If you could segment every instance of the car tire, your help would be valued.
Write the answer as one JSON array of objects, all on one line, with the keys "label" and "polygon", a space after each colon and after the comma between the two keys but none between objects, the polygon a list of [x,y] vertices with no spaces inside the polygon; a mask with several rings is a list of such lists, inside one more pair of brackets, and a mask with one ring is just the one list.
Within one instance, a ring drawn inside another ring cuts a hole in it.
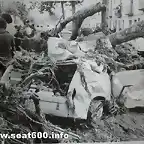
[{"label": "car tire", "polygon": [[96,120],[101,118],[103,115],[103,104],[102,100],[92,100],[90,104],[87,116],[87,121],[88,125],[91,125],[92,123],[96,123]]}]

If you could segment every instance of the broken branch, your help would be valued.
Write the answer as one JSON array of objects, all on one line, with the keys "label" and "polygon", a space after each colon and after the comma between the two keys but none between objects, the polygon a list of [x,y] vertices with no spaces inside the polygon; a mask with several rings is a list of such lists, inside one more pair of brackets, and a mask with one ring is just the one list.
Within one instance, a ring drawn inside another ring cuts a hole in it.
[{"label": "broken branch", "polygon": [[[103,11],[106,9],[104,4],[103,4],[99,2],[99,3],[96,4],[84,9],[77,11],[73,16],[69,17],[65,20],[61,22],[59,26],[56,30],[56,33],[58,33],[62,31],[68,23],[72,21],[76,21],[75,28],[74,28],[72,36],[75,34],[75,35],[78,35],[78,31],[77,30],[79,29],[84,19],[95,14],[95,13]],[[76,37],[78,36],[74,36]],[[77,34],[76,32],[77,31]]]},{"label": "broken branch", "polygon": [[128,41],[141,37],[143,37],[144,35],[144,22],[143,20],[139,22],[138,22],[130,27],[120,31],[112,34],[108,36],[112,45],[114,46]]}]

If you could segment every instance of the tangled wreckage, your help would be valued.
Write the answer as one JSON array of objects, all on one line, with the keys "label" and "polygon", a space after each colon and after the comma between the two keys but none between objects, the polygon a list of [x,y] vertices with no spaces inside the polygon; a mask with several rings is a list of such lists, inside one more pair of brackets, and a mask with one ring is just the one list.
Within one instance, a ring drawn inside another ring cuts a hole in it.
[{"label": "tangled wreckage", "polygon": [[[57,61],[56,66],[57,67],[53,74],[54,78],[51,78],[51,79],[47,84],[46,82],[46,86],[43,86],[38,89],[38,86],[32,82],[30,81],[33,79],[29,79],[29,84],[30,82],[29,89],[26,91],[29,93],[36,93],[40,101],[40,109],[44,112],[42,113],[47,114],[62,117],[66,117],[77,119],[87,119],[88,115],[88,111],[92,108],[90,108],[90,103],[92,103],[92,101],[98,101],[98,105],[102,105],[97,111],[103,107],[102,102],[106,101],[110,101],[111,94],[110,79],[108,74],[104,70],[104,68],[101,64],[99,67],[95,61],[87,60],[83,58],[84,59],[77,59],[62,61]],[[16,69],[11,65],[10,65],[0,81],[4,81],[5,75],[9,76],[9,80],[8,78],[6,78],[11,85],[15,85],[19,84],[22,80],[22,72],[20,71],[15,71]],[[57,82],[54,83],[56,83],[54,88],[49,85],[53,85],[53,79]],[[42,66],[38,61],[40,69],[44,67],[43,63]],[[92,113],[96,112],[95,113],[95,117],[97,113],[95,109],[94,108]],[[102,112],[101,110],[99,116],[102,116]],[[49,79],[45,80],[43,81],[49,81],[47,80]],[[50,67],[50,63],[48,66]],[[7,74],[10,73],[10,75]]]},{"label": "tangled wreckage", "polygon": [[[93,34],[94,39],[85,41],[68,41],[63,38],[64,33],[61,34],[61,37],[50,37],[47,39],[39,40],[39,33],[33,38],[29,38],[22,40],[20,51],[17,51],[14,58],[10,63],[1,79],[1,92],[4,97],[0,107],[8,112],[2,115],[5,120],[4,128],[18,129],[17,131],[25,132],[34,131],[51,132],[53,131],[58,133],[62,132],[67,133],[73,138],[68,141],[79,140],[83,138],[82,142],[87,142],[86,140],[89,136],[92,142],[111,141],[119,141],[133,139],[143,138],[144,132],[141,127],[143,127],[143,122],[136,126],[138,120],[133,120],[134,116],[126,112],[143,112],[144,103],[143,102],[143,88],[144,82],[143,73],[144,73],[142,64],[144,61],[143,57],[138,54],[138,52],[131,43],[125,43],[112,48],[110,40],[102,34]],[[51,117],[57,119],[65,118],[67,122],[71,118],[74,122],[78,120],[86,122],[94,127],[94,129],[80,131],[74,130],[69,131],[58,127],[49,122]],[[20,128],[14,128],[17,123],[22,125]],[[24,123],[20,123],[20,119]],[[129,124],[125,123],[129,120]],[[17,42],[20,39],[16,38]],[[17,101],[15,102],[14,97]],[[9,126],[7,123],[8,120]]]},{"label": "tangled wreckage", "polygon": [[[83,50],[80,50],[77,43],[71,42],[70,46],[67,51],[66,47],[65,40],[61,38],[55,38],[51,37],[53,38],[49,38],[48,45],[49,49],[48,53],[50,58],[54,58],[56,69],[54,69],[54,73],[51,72],[52,77],[50,82],[48,78],[44,79],[37,83],[35,79],[32,75],[26,82],[30,84],[27,89],[27,93],[35,93],[39,100],[40,108],[44,114],[49,115],[68,118],[79,119],[93,119],[101,118],[104,113],[109,112],[115,113],[117,110],[111,102],[113,98],[116,99],[120,99],[123,97],[129,98],[127,104],[130,101],[129,99],[135,103],[135,107],[139,106],[139,104],[133,95],[137,92],[136,85],[143,83],[143,70],[127,71],[120,72],[110,76],[107,73],[106,67],[102,64],[98,65],[94,59],[83,58],[84,54]],[[6,82],[12,85],[18,85],[23,79],[23,73],[21,72],[25,70],[18,71],[10,65],[3,76],[1,80],[2,82]],[[31,71],[33,71],[39,68],[38,72],[40,75],[44,75],[43,71],[46,71],[52,64],[47,64],[48,68],[44,68],[46,63],[38,61],[33,65]],[[142,90],[137,93],[137,99],[142,98]],[[73,54],[81,57],[73,58]],[[136,74],[139,78],[137,76],[137,81],[134,79]],[[29,108],[33,105],[29,103]],[[45,82],[44,86],[39,83],[43,83]],[[127,108],[131,108],[127,105]],[[55,40],[55,44],[53,43]]]}]

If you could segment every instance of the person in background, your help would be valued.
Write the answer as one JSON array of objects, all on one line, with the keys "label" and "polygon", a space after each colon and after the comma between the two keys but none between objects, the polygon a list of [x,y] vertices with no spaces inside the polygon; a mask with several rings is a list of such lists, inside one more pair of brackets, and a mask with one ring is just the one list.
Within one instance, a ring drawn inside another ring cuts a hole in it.
[{"label": "person in background", "polygon": [[6,19],[4,20],[8,23],[6,24],[11,24],[13,21],[11,15],[6,13],[3,13],[1,17],[4,19]]},{"label": "person in background", "polygon": [[4,19],[5,19],[6,23],[7,21],[7,27],[6,29],[13,37],[16,32],[16,30],[14,26],[13,20],[10,14],[4,13],[0,16]]},{"label": "person in background", "polygon": [[32,31],[30,35],[30,37],[34,37],[34,36],[36,33],[35,25],[33,24],[28,26],[32,29]]},{"label": "person in background", "polygon": [[24,36],[20,30],[21,30],[21,26],[17,26],[16,24],[15,28],[17,31],[14,36],[15,38],[15,45],[16,51],[20,51],[21,49],[20,48],[22,41],[22,40],[24,37]]},{"label": "person in background", "polygon": [[7,26],[7,22],[2,18],[0,18],[0,75],[2,76],[5,71],[7,66],[8,66],[9,63],[12,59],[14,55],[15,49],[14,37],[8,32],[6,30]]},{"label": "person in background", "polygon": [[31,38],[34,36],[36,31],[35,26],[34,24],[31,25],[29,20],[25,20],[24,24],[25,24],[23,28],[21,29],[23,29],[23,33],[26,37]]},{"label": "person in background", "polygon": [[20,31],[19,33],[21,27],[15,26],[13,28],[13,25],[11,25],[13,21],[13,20],[10,14],[4,13],[0,16],[7,22],[7,29],[6,29],[9,33],[15,37],[15,45],[16,43],[15,47],[16,45],[16,50],[20,50],[19,47],[21,43],[21,41],[22,40],[18,39],[18,37],[22,38],[21,35]]}]

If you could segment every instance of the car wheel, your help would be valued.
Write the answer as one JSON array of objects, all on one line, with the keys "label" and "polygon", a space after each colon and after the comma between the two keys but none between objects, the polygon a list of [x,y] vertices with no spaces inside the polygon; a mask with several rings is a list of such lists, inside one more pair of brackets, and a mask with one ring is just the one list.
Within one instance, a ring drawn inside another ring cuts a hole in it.
[{"label": "car wheel", "polygon": [[88,125],[92,125],[91,124],[96,122],[96,120],[101,118],[103,114],[103,102],[100,100],[92,100],[92,102],[90,104],[87,116],[87,119]]}]

